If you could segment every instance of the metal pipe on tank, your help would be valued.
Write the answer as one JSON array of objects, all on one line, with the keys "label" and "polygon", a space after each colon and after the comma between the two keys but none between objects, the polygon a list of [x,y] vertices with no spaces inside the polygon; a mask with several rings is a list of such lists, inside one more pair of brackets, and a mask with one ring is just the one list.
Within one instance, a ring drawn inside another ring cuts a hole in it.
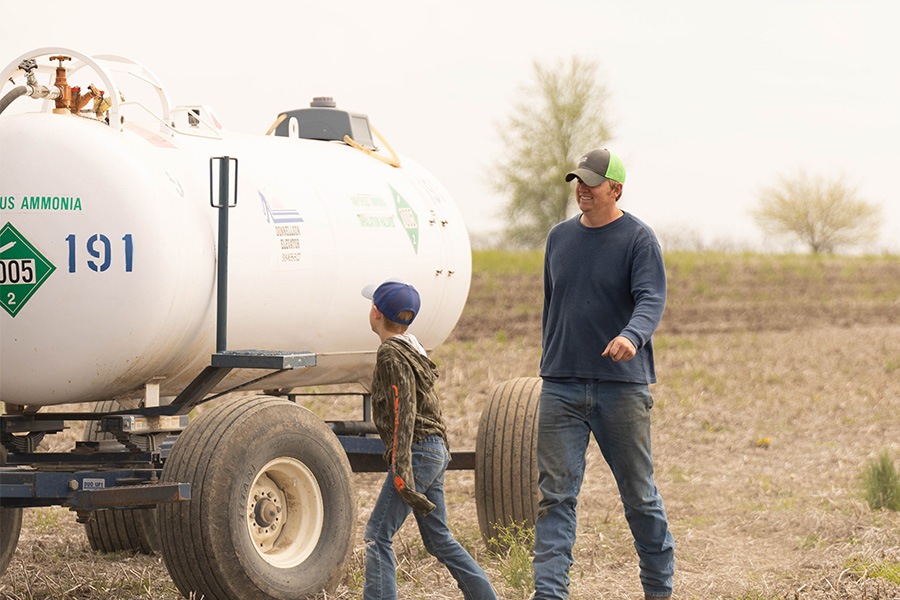
[{"label": "metal pipe on tank", "polygon": [[[237,159],[225,156],[210,158],[211,198],[211,204],[218,209],[218,242],[217,275],[217,324],[216,353],[227,351],[227,302],[228,280],[228,233],[229,229],[228,214],[228,208],[237,204]],[[230,203],[229,192],[231,188],[230,173],[230,166],[233,161],[235,171],[234,186],[234,203]],[[218,194],[215,193],[214,174],[216,162],[218,164]],[[214,200],[218,195],[218,201]]]}]

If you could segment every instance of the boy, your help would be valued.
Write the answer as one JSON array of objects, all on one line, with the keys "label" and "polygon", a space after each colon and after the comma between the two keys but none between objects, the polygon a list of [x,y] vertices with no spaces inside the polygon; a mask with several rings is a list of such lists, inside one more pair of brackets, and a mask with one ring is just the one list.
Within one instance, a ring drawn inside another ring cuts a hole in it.
[{"label": "boy", "polygon": [[413,509],[425,549],[447,567],[467,600],[493,600],[497,597],[484,572],[452,535],[447,525],[443,488],[444,473],[450,460],[445,429],[434,384],[438,376],[437,369],[415,337],[406,331],[420,309],[420,296],[413,286],[397,280],[389,280],[379,285],[370,285],[362,290],[363,296],[373,301],[369,316],[371,330],[381,338],[371,390],[373,417],[379,435],[387,448],[384,457],[389,466],[389,471],[365,530],[364,540],[366,545],[364,600],[395,600],[397,596],[395,557],[392,548],[392,539]]}]

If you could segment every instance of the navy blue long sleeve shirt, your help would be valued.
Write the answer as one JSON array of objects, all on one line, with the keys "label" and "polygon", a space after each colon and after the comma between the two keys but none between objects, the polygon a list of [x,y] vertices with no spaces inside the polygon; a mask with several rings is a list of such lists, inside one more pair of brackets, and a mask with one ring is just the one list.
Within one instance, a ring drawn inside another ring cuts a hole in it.
[{"label": "navy blue long sleeve shirt", "polygon": [[[666,298],[666,274],[660,246],[651,228],[626,212],[622,217],[602,227],[590,228],[580,223],[580,215],[556,225],[548,235],[544,263],[544,301],[542,319],[543,344],[540,373],[543,378],[580,379],[651,384],[656,382],[652,336],[662,317]],[[633,360],[616,362],[601,355],[610,341],[620,335],[630,339],[637,351]]]}]

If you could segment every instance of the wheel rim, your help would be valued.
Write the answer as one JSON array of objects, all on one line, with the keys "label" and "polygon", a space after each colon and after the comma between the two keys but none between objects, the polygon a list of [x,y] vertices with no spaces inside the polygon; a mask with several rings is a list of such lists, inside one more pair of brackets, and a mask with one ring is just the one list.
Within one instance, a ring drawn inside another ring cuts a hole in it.
[{"label": "wheel rim", "polygon": [[305,465],[296,459],[283,457],[272,460],[263,467],[256,476],[247,499],[246,511],[248,530],[256,550],[262,559],[277,568],[290,568],[298,565],[311,555],[317,544],[324,524],[324,506],[321,491],[314,475]]}]

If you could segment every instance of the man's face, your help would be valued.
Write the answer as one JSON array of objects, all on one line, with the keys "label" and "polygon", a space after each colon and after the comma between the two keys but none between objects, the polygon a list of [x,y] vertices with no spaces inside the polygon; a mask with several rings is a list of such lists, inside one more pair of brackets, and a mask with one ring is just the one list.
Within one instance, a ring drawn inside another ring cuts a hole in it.
[{"label": "man's face", "polygon": [[615,205],[618,194],[618,184],[611,180],[607,180],[596,186],[591,187],[587,185],[578,177],[576,185],[576,198],[579,208],[583,213],[587,213],[602,209],[606,210]]}]

